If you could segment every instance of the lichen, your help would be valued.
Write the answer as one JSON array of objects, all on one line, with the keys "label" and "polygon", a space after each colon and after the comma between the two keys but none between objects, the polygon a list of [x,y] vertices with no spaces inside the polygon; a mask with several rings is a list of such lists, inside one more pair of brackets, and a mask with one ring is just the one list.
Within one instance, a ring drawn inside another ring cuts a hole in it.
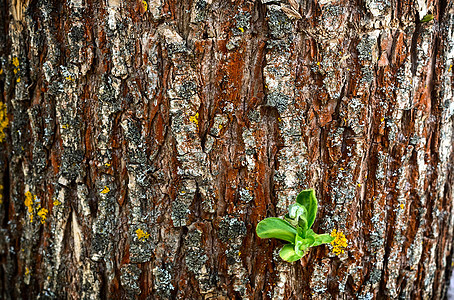
[{"label": "lichen", "polygon": [[41,208],[37,213],[37,215],[42,219],[40,220],[42,224],[44,224],[47,217],[48,210],[44,208]]},{"label": "lichen", "polygon": [[103,190],[99,193],[103,194],[107,194],[110,190],[109,187],[105,186],[104,186]]},{"label": "lichen", "polygon": [[348,245],[347,239],[342,231],[338,231],[335,229],[333,229],[331,233],[331,236],[335,238],[331,243],[331,244],[333,247],[333,253],[337,255],[343,254],[345,249]]},{"label": "lichen", "polygon": [[167,269],[163,268],[156,267],[153,271],[154,278],[155,278],[154,282],[157,293],[163,297],[168,298],[170,297],[172,292],[175,288],[172,284],[172,275]]},{"label": "lichen", "polygon": [[219,227],[219,237],[222,241],[227,242],[238,244],[238,243],[237,239],[240,238],[244,237],[247,231],[244,222],[237,219],[233,217],[226,217],[220,222]]},{"label": "lichen", "polygon": [[141,292],[139,282],[139,278],[142,271],[141,271],[137,265],[133,264],[124,265],[121,269],[120,281],[123,288],[131,295],[139,295]]},{"label": "lichen", "polygon": [[190,116],[189,118],[190,122],[194,123],[197,127],[199,122],[198,120],[199,116],[199,115],[198,111],[194,116]]},{"label": "lichen", "polygon": [[144,231],[140,228],[135,231],[135,232],[137,236],[137,237],[141,242],[145,242],[150,236],[150,234],[148,232]]},{"label": "lichen", "polygon": [[30,191],[27,191],[25,194],[25,199],[24,203],[28,210],[29,217],[30,219],[30,223],[34,222],[33,221],[34,205],[33,206],[35,198],[36,200],[36,194],[34,197]]},{"label": "lichen", "polygon": [[8,126],[9,122],[7,115],[7,108],[5,103],[1,102],[0,103],[0,142],[2,142],[4,141],[6,136],[5,131],[4,133],[6,127]]}]

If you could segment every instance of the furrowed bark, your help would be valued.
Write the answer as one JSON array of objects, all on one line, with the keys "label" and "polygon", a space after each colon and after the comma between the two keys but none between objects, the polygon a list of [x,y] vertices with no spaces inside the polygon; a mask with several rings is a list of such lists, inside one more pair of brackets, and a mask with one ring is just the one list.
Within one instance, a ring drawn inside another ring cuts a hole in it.
[{"label": "furrowed bark", "polygon": [[[0,294],[2,298],[147,299],[408,299],[444,299],[452,267],[453,212],[453,142],[454,4],[450,1],[305,1],[223,1],[207,0],[93,1],[89,0],[51,1],[0,1],[0,192]],[[278,257],[282,242],[257,238],[255,225],[264,218],[284,215],[300,190],[314,188],[320,202],[314,232],[344,231],[349,243],[346,252],[336,257],[329,244],[314,248],[299,262],[289,264]],[[430,12],[435,16],[431,22],[419,21]]]}]

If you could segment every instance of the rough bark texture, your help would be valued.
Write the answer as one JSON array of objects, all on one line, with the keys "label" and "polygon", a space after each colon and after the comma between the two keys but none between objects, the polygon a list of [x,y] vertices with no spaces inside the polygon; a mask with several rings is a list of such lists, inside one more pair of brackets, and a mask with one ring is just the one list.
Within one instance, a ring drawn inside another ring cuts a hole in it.
[{"label": "rough bark texture", "polygon": [[[0,0],[0,99],[6,106],[8,121],[0,119],[0,127],[6,135],[1,144],[2,197],[0,201],[0,298],[54,298],[89,299],[102,298],[179,299],[387,299],[441,299],[445,294],[451,267],[454,217],[452,201],[453,194],[454,72],[454,3],[446,0],[298,1],[302,19],[288,17],[281,8],[289,3],[279,0],[154,0],[144,1],[104,0],[40,1]],[[283,215],[299,191],[315,187],[320,204],[315,232],[344,231],[349,243],[346,253],[336,257],[327,245],[312,249],[300,263],[287,264],[277,257],[280,241],[257,239],[254,226],[265,217]],[[429,11],[436,17],[429,23],[419,22]]]}]

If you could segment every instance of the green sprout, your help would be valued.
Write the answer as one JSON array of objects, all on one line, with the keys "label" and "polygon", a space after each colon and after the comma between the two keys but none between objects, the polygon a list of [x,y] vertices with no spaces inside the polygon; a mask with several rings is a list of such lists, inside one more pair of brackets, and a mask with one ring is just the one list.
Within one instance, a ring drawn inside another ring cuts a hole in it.
[{"label": "green sprout", "polygon": [[317,200],[313,189],[309,189],[301,192],[296,199],[296,203],[290,205],[288,214],[284,215],[284,219],[273,217],[267,218],[259,222],[256,228],[257,235],[261,238],[276,238],[288,242],[282,248],[279,253],[280,257],[287,262],[293,262],[299,260],[307,253],[309,248],[333,242],[335,237],[328,234],[316,234],[311,228],[315,220],[317,212]]},{"label": "green sprout", "polygon": [[431,13],[427,14],[420,20],[420,23],[425,23],[429,22],[434,19],[434,18],[433,14],[429,14]]}]

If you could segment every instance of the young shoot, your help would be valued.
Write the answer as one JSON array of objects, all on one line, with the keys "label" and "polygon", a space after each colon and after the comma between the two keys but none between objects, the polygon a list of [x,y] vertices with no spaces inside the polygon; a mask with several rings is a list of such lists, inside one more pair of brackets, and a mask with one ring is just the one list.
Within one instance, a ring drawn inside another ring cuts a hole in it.
[{"label": "young shoot", "polygon": [[315,220],[317,212],[317,200],[313,189],[303,191],[297,196],[296,203],[290,205],[288,214],[284,215],[284,219],[273,217],[267,218],[259,222],[256,228],[257,235],[261,238],[274,238],[289,242],[282,247],[279,253],[280,257],[287,262],[292,262],[300,259],[308,252],[309,248],[330,243],[336,238],[327,233],[323,234],[317,234],[311,228]]}]

